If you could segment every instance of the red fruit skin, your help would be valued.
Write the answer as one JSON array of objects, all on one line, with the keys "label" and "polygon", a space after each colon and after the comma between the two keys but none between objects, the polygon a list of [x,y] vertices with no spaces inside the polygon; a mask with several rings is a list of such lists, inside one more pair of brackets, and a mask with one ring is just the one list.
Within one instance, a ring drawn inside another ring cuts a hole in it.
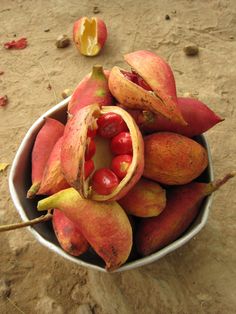
[{"label": "red fruit skin", "polygon": [[131,154],[132,156],[132,140],[129,132],[122,132],[120,133],[112,139],[111,144],[111,150],[114,155],[118,155]]},{"label": "red fruit skin", "polygon": [[54,146],[58,140],[63,134],[64,130],[64,125],[60,122],[54,119],[50,118],[46,118],[43,126],[40,130],[36,137],[32,152],[32,158],[31,156],[32,164],[32,185],[27,194],[27,197],[30,198],[34,196],[37,192],[40,187],[41,182],[46,164],[52,151]]},{"label": "red fruit skin", "polygon": [[111,194],[113,190],[117,187],[119,183],[119,179],[118,178],[114,172],[107,168],[101,168],[98,170],[94,172],[92,179],[92,187],[95,192],[101,195],[107,195]]},{"label": "red fruit skin", "polygon": [[91,138],[89,138],[89,144],[88,142],[85,154],[85,160],[87,161],[89,160],[95,155],[96,151],[96,145],[93,139]]},{"label": "red fruit skin", "polygon": [[104,70],[99,66],[94,66],[92,73],[86,75],[82,81],[78,85],[72,94],[71,99],[68,105],[68,113],[74,115],[77,111],[86,106],[96,103],[102,106],[112,105],[114,103],[114,99],[109,90],[108,85],[108,80],[110,71]]},{"label": "red fruit skin", "polygon": [[132,161],[132,157],[133,156],[125,154],[127,155],[119,155],[113,158],[112,161],[111,168],[114,173],[121,179],[122,179],[126,176],[127,172],[128,169]]},{"label": "red fruit skin", "polygon": [[69,187],[70,187],[63,175],[61,169],[61,164],[60,160],[61,148],[63,138],[61,137],[55,144],[47,162],[46,165],[42,179],[41,183],[40,188],[36,194],[39,195],[51,195]]},{"label": "red fruit skin", "polygon": [[89,161],[85,161],[84,168],[85,166],[85,179],[87,179],[91,174],[94,170],[95,167],[94,164],[93,160],[87,160]]},{"label": "red fruit skin", "polygon": [[100,257],[105,261],[107,270],[111,271],[117,268],[125,262],[129,257],[133,241],[132,229],[128,217],[120,205],[116,202],[98,202],[90,200],[82,199],[79,193],[72,188],[69,188],[40,201],[37,208],[40,210],[46,210],[52,208],[57,208],[63,211],[68,218],[78,225],[80,231]]},{"label": "red fruit skin", "polygon": [[97,121],[98,127],[98,134],[103,137],[106,138],[111,138],[115,136],[121,132],[125,131],[129,130],[128,129],[124,121],[120,115],[111,112],[100,116]]},{"label": "red fruit skin", "polygon": [[200,101],[196,99],[190,98],[183,98],[179,97],[178,100],[178,107],[181,112],[183,117],[188,124],[187,126],[183,126],[173,122],[163,117],[157,115],[153,115],[149,118],[145,118],[140,112],[136,111],[129,111],[129,112],[144,133],[149,133],[157,131],[167,131],[176,133],[184,135],[188,137],[192,137],[204,133],[218,123],[224,120],[213,112],[209,107]]},{"label": "red fruit skin", "polygon": [[67,218],[63,212],[58,209],[54,209],[53,214],[52,222],[54,231],[60,245],[64,251],[73,256],[79,256],[87,251],[89,247],[89,244],[80,231],[76,223],[72,222],[71,220]]},{"label": "red fruit skin", "polygon": [[[109,77],[109,88],[112,94],[116,99],[120,103],[127,109],[142,110],[146,110],[150,111],[159,115],[160,114],[177,123],[184,125],[187,125],[183,118],[180,111],[177,107],[176,102],[169,96],[160,91],[159,93],[149,92],[135,83],[126,78],[123,73],[124,70],[116,66],[114,66],[111,71]],[[150,84],[147,80],[147,84]]]},{"label": "red fruit skin", "polygon": [[203,183],[194,182],[171,189],[167,195],[167,205],[161,214],[156,217],[146,218],[141,220],[136,232],[135,240],[138,252],[142,255],[146,256],[155,252],[166,246],[176,240],[190,225],[196,217],[199,211],[201,203],[206,194],[206,190],[207,184]]},{"label": "red fruit skin", "polygon": [[[91,18],[96,20],[97,28],[97,42],[101,50],[103,46],[104,46],[107,39],[108,34],[106,25],[104,21],[103,20],[96,17],[93,17]],[[86,19],[88,19],[87,17],[83,17],[74,23],[73,28],[73,40],[80,52],[80,42],[78,34],[83,26],[84,23]]]},{"label": "red fruit skin", "polygon": [[107,39],[108,34],[107,30],[106,25],[103,20],[102,20],[98,18],[96,18],[97,20],[97,30],[98,44],[99,42],[101,49],[104,46]]},{"label": "red fruit skin", "polygon": [[144,50],[139,50],[141,51],[136,51],[125,55],[124,58],[125,60],[144,80],[152,89],[159,96],[163,99],[165,99],[167,104],[173,103],[177,104],[177,97],[175,81],[173,73],[170,67],[166,62],[166,61],[159,56],[152,52]]}]

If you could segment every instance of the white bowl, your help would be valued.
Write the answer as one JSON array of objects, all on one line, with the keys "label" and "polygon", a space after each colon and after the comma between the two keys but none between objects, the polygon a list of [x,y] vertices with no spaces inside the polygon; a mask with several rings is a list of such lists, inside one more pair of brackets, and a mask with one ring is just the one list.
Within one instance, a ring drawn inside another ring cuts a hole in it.
[{"label": "white bowl", "polygon": [[[36,209],[39,196],[32,200],[26,198],[26,194],[31,184],[31,153],[35,138],[43,123],[45,117],[52,117],[65,123],[66,119],[66,107],[71,97],[69,97],[43,114],[31,127],[26,134],[16,154],[10,171],[9,184],[10,193],[15,206],[23,221],[27,221],[41,215]],[[175,241],[157,252],[145,257],[138,257],[134,255],[122,266],[115,271],[117,272],[132,269],[151,263],[182,246],[197,234],[203,227],[206,223],[208,217],[210,205],[212,201],[212,196],[208,196],[202,203],[200,212],[191,227],[180,237]],[[55,236],[50,222],[45,223],[41,223],[32,227],[27,227],[39,242],[51,250],[62,256],[66,259],[83,266],[101,271],[106,272],[103,261],[92,251],[86,253],[79,257],[74,257],[69,255],[61,249]],[[201,182],[208,182],[213,180],[213,174],[212,163],[209,146],[204,136],[202,135],[195,138],[200,143],[207,149],[209,161],[209,166],[201,176]]]}]

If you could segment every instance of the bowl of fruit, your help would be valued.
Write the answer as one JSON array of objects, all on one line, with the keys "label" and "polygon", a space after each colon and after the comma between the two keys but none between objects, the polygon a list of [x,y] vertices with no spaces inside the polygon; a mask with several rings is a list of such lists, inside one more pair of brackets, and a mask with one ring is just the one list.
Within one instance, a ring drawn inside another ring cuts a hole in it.
[{"label": "bowl of fruit", "polygon": [[227,176],[221,180],[214,182],[211,156],[209,147],[203,133],[223,120],[198,99],[177,97],[174,77],[170,66],[160,57],[150,51],[137,51],[125,55],[125,60],[131,67],[131,72],[115,66],[109,71],[96,64],[91,71],[78,85],[72,95],[43,114],[30,128],[24,138],[16,154],[9,176],[9,188],[15,206],[23,221],[39,242],[66,259],[78,264],[105,272],[116,272],[135,268],[151,263],[182,246],[200,231],[206,223],[212,198],[211,194],[232,176]]}]

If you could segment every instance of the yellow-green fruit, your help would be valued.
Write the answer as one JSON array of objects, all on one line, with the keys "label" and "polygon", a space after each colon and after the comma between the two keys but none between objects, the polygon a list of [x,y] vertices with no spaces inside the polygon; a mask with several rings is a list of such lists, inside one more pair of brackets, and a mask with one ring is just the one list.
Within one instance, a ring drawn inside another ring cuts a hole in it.
[{"label": "yellow-green fruit", "polygon": [[142,178],[123,198],[119,200],[119,203],[127,213],[135,216],[142,217],[151,217],[159,215],[165,207],[166,203],[166,194],[164,189],[157,183],[147,179]]}]

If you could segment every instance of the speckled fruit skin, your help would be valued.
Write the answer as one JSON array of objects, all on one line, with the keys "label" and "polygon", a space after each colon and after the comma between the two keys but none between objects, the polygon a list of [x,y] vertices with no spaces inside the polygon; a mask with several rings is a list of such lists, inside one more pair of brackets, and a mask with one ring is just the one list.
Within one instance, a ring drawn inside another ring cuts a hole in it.
[{"label": "speckled fruit skin", "polygon": [[150,51],[144,50],[140,50],[138,51],[132,52],[124,55],[125,61],[137,72],[159,97],[166,100],[167,105],[172,105],[173,103],[177,104],[177,96],[175,80],[174,75],[168,63],[162,58],[154,53]]},{"label": "speckled fruit skin", "polygon": [[60,122],[54,119],[50,118],[46,118],[44,124],[38,133],[35,140],[32,152],[31,161],[32,159],[32,175],[31,173],[32,181],[32,185],[27,193],[27,198],[32,198],[37,192],[39,190],[44,171],[47,162],[53,148],[59,138],[63,135],[64,129],[64,125]]},{"label": "speckled fruit skin", "polygon": [[103,70],[102,66],[97,65],[93,67],[92,72],[85,76],[75,89],[68,104],[68,114],[73,115],[82,108],[92,104],[97,103],[101,106],[112,105],[114,100],[109,90],[108,85],[108,79],[110,71],[106,70]]},{"label": "speckled fruit skin", "polygon": [[87,251],[89,247],[89,244],[82,234],[78,228],[77,224],[76,224],[66,217],[66,216],[63,212],[58,209],[54,209],[52,221],[53,229],[60,245],[63,249],[65,251],[69,254],[73,256],[79,256]]},{"label": "speckled fruit skin", "polygon": [[[97,104],[85,107],[78,111],[66,124],[63,139],[63,143],[61,153],[61,165],[63,173],[68,183],[77,190],[78,190],[82,197],[92,199],[98,201],[117,200],[123,197],[135,184],[140,178],[143,172],[144,164],[144,148],[143,139],[138,127],[135,122],[127,112],[116,106],[107,106],[101,107]],[[121,115],[128,127],[132,138],[133,152],[133,158],[127,174],[112,193],[108,195],[100,195],[92,191],[85,186],[84,170],[84,155],[86,147],[87,136],[87,132],[90,124],[91,118],[94,114],[99,116],[100,112],[105,113],[110,112],[114,112]]]},{"label": "speckled fruit skin", "polygon": [[209,183],[192,182],[185,185],[173,187],[167,191],[167,205],[161,214],[156,217],[146,218],[140,220],[136,230],[135,241],[138,252],[142,255],[145,256],[149,255],[168,245],[174,241],[186,231],[198,214],[203,200],[206,196],[211,194],[217,190],[229,180],[234,177],[236,173],[232,172],[227,174],[220,179]]},{"label": "speckled fruit skin", "polygon": [[98,202],[82,199],[79,193],[74,188],[68,188],[38,202],[38,210],[41,211],[53,208],[61,209],[68,219],[69,219],[76,224],[85,238],[100,257],[105,261],[107,270],[111,271],[116,269],[124,263],[128,258],[131,251],[133,241],[132,230],[128,217],[120,205],[116,202]]},{"label": "speckled fruit skin", "polygon": [[176,123],[165,118],[159,115],[155,115],[148,112],[137,111],[131,110],[129,112],[135,120],[139,126],[143,133],[151,133],[161,131],[165,131],[172,132],[184,135],[188,137],[192,137],[204,133],[215,125],[224,120],[224,119],[219,116],[212,111],[209,107],[197,99],[180,97],[179,96],[177,105],[181,112],[185,120],[188,124],[184,126]]},{"label": "speckled fruit skin", "polygon": [[141,178],[138,182],[123,198],[119,200],[119,203],[127,213],[139,217],[149,217],[158,216],[164,209],[166,205],[166,193],[164,189],[156,182],[143,178]]},{"label": "speckled fruit skin", "polygon": [[70,187],[68,183],[64,177],[61,170],[61,166],[60,157],[61,154],[62,136],[56,143],[50,155],[45,167],[44,172],[41,183],[40,188],[37,193],[37,195],[51,195],[63,189]]},{"label": "speckled fruit skin", "polygon": [[128,109],[147,110],[164,117],[180,125],[187,125],[177,105],[177,96],[174,75],[169,65],[159,56],[152,52],[144,50],[140,50],[124,55],[125,60],[137,74],[143,79],[143,83],[150,87],[152,91],[147,90],[144,88],[128,79],[124,74],[126,71],[116,66],[112,68],[109,78],[109,87],[111,92],[118,102]]},{"label": "speckled fruit skin", "polygon": [[204,171],[208,164],[207,151],[197,142],[189,138],[179,134],[168,132],[161,132],[149,135],[144,138],[145,148],[145,164],[143,176],[161,183],[169,185],[179,185],[189,183],[200,175]]}]

